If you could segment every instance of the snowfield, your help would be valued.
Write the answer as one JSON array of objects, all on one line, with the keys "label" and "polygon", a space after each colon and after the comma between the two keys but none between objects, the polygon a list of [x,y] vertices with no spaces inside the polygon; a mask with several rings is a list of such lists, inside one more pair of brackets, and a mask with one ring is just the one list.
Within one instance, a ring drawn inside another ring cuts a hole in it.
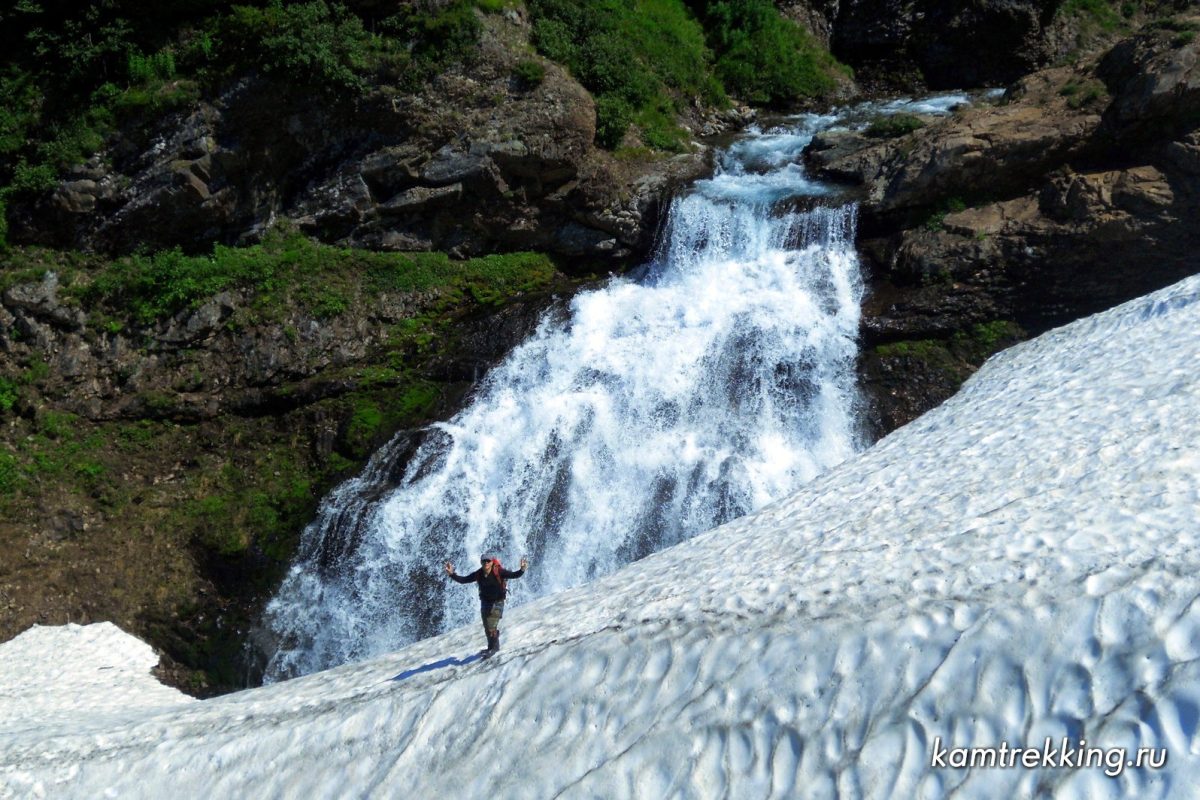
[{"label": "snowfield", "polygon": [[[806,797],[1185,797],[1200,792],[1200,283],[1199,276],[997,355],[950,401],[781,502],[574,590],[510,608],[501,655],[485,663],[441,665],[476,651],[484,643],[477,624],[376,659],[201,703],[157,686],[147,673],[153,657],[145,645],[107,625],[34,629],[0,647],[0,797],[302,798],[487,796],[516,798]],[[1097,767],[932,767],[935,739],[947,747],[1042,747],[1047,737],[1104,748],[1167,748],[1162,768],[1129,767],[1113,778]]]}]

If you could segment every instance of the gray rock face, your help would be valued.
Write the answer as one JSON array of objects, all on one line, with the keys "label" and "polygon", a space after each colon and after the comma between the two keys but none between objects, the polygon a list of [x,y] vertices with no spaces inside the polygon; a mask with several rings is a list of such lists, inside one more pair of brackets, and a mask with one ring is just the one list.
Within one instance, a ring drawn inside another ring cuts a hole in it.
[{"label": "gray rock face", "polygon": [[[1105,111],[1104,119],[1106,127],[1114,135],[1129,139],[1185,133],[1200,123],[1200,67],[1197,63],[1200,52],[1200,43],[1194,39],[1181,43],[1171,34],[1161,31],[1152,31],[1121,42],[1106,55],[1097,71],[1113,95],[1113,101]],[[1200,18],[1192,18],[1196,24],[1200,24]]]},{"label": "gray rock face", "polygon": [[61,305],[57,296],[58,278],[54,272],[47,272],[40,284],[26,284],[14,286],[4,292],[2,300],[8,314],[13,320],[13,324],[23,323],[32,328],[38,321],[68,330],[79,330],[86,320],[86,315],[79,309]]}]

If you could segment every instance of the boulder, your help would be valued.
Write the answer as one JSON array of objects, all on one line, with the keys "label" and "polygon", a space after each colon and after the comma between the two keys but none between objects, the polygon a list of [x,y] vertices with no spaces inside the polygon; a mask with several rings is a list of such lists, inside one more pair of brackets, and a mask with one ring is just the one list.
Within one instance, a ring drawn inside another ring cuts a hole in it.
[{"label": "boulder", "polygon": [[[1197,63],[1200,45],[1194,36],[1183,36],[1168,28],[1155,28],[1118,43],[1101,61],[1097,73],[1114,97],[1104,114],[1105,129],[1113,136],[1125,140],[1153,138],[1171,138],[1184,134],[1200,125],[1200,67]],[[1176,26],[1192,25],[1200,29],[1200,13],[1176,20]]]}]

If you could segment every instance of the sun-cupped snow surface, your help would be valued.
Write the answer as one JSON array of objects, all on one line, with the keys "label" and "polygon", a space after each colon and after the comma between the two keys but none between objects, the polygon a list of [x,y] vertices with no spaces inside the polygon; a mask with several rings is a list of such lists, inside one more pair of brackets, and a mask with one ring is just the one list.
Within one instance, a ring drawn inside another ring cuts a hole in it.
[{"label": "sun-cupped snow surface", "polygon": [[[1200,778],[1200,332],[1199,276],[1014,348],[994,358],[948,403],[810,483],[787,499],[581,587],[510,610],[502,653],[488,662],[456,663],[483,643],[475,625],[417,643],[388,656],[213,700],[163,707],[141,702],[122,713],[94,700],[96,661],[82,659],[77,675],[56,676],[79,687],[80,709],[63,715],[59,687],[9,692],[27,667],[0,660],[0,796],[93,797],[698,797],[970,797],[1156,798],[1196,796]],[[1044,748],[1053,743],[1052,765],[950,767],[951,748]],[[1104,749],[1104,766],[1079,766],[1077,747]],[[1139,748],[1151,748],[1151,765],[1128,766]],[[49,712],[42,726],[28,725],[41,703]]]}]

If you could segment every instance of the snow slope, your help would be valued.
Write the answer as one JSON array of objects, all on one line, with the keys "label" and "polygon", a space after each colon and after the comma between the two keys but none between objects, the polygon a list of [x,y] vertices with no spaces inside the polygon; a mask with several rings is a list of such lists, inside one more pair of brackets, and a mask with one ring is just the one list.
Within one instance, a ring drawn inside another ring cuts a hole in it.
[{"label": "snow slope", "polygon": [[[779,503],[577,589],[511,609],[502,654],[486,664],[441,665],[482,645],[475,625],[413,645],[389,656],[205,702],[147,696],[120,712],[87,657],[40,691],[23,677],[30,654],[50,664],[59,645],[45,628],[23,636],[0,647],[0,797],[435,797],[447,795],[509,797],[1188,797],[1200,791],[1200,373],[1200,281],[1198,277],[1007,351],[992,360],[952,400]],[[930,768],[934,737],[951,746],[1041,746],[1046,736],[1084,738],[1090,745],[1167,747],[1163,769],[1129,769],[1112,779],[1096,768]],[[78,686],[78,708],[63,707],[63,682]]]}]

